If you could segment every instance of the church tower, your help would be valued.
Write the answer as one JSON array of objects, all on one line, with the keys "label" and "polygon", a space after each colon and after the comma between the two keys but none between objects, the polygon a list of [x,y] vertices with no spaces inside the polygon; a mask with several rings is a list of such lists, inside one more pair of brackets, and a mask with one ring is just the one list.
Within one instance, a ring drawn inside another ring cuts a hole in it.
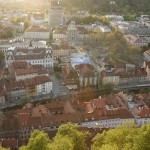
[{"label": "church tower", "polygon": [[48,44],[48,47],[46,49],[46,53],[45,58],[48,59],[52,59],[53,58],[53,54],[52,49]]},{"label": "church tower", "polygon": [[64,10],[62,8],[60,0],[51,0],[50,2],[49,15],[49,19],[48,24],[49,22],[49,27],[60,26],[58,25],[63,25],[64,14]]},{"label": "church tower", "polygon": [[15,47],[11,47],[7,49],[9,50],[6,51],[5,59],[6,67],[7,69],[8,67],[14,60],[14,53]]}]

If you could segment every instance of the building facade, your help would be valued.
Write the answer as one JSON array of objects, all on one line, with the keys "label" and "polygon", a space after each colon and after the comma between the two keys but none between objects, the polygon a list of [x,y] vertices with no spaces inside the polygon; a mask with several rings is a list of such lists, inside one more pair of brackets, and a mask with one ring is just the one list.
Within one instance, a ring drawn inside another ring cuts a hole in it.
[{"label": "building facade", "polygon": [[49,21],[48,22],[50,27],[56,26],[63,25],[64,13],[63,9],[62,8],[59,0],[53,0],[50,2],[49,15]]}]

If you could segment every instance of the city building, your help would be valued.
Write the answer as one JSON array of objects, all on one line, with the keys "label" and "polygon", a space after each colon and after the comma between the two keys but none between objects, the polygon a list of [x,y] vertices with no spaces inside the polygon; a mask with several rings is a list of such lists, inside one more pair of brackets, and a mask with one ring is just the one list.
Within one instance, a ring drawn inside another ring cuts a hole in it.
[{"label": "city building", "polygon": [[70,57],[71,56],[70,53],[71,55],[70,51],[71,53],[70,47],[68,43],[69,42],[64,41],[66,40],[60,39],[59,40],[55,40],[51,45],[51,46],[53,50],[53,54],[54,60],[55,62],[59,60],[63,57]]},{"label": "city building", "polygon": [[35,40],[36,41],[43,40],[48,42],[50,37],[50,31],[47,29],[42,27],[36,26],[31,26],[30,28],[25,31],[24,35],[24,39],[29,40]]},{"label": "city building", "polygon": [[86,29],[82,26],[76,26],[74,21],[71,21],[71,22],[68,27],[66,33],[67,39],[70,44],[74,45],[75,43],[77,44],[85,42],[89,39],[89,33],[87,29]]},{"label": "city building", "polygon": [[26,91],[25,86],[23,81],[17,81],[19,82],[15,81],[10,81],[10,82],[4,85],[5,93],[6,91],[6,96],[7,100],[13,103],[15,103],[19,101],[20,100],[22,99],[20,98],[26,97]]},{"label": "city building", "polygon": [[144,46],[148,47],[150,44],[150,37],[140,37],[137,35],[133,35],[129,34],[131,35],[124,35],[125,38],[128,43],[129,44],[139,48],[143,46]]},{"label": "city building", "polygon": [[150,49],[146,51],[145,51],[143,55],[144,55],[144,60],[150,62]]},{"label": "city building", "polygon": [[49,27],[58,26],[63,25],[64,17],[64,11],[62,7],[61,6],[61,1],[57,0],[52,0],[50,1],[49,16],[49,20],[48,21]]},{"label": "city building", "polygon": [[46,13],[42,13],[38,12],[34,14],[31,16],[31,24],[34,25],[43,25],[47,23],[48,23],[48,16],[47,18]]},{"label": "city building", "polygon": [[112,73],[109,73],[105,71],[103,71],[102,70],[101,75],[102,84],[105,85],[109,83],[112,83],[114,85],[118,85],[119,84],[119,80],[120,76],[116,74]]},{"label": "city building", "polygon": [[30,45],[28,48],[23,49],[19,49],[15,47],[12,47],[7,50],[5,58],[6,67],[8,68],[8,67],[12,62],[17,61],[15,62],[20,61],[25,61],[31,64],[32,65],[43,65],[48,68],[52,71],[53,69],[53,55],[52,48],[49,46],[45,48],[34,48],[31,42]]},{"label": "city building", "polygon": [[63,66],[62,69],[62,73],[64,81],[64,82],[67,88],[71,90],[72,89],[78,89],[79,87],[79,78],[77,73],[76,72],[71,66],[67,65],[68,66]]},{"label": "city building", "polygon": [[88,86],[97,87],[98,83],[98,74],[96,69],[95,69],[93,65],[89,64],[78,64],[80,65],[76,65],[75,68],[76,72],[77,72],[79,77],[80,85],[81,88],[84,87]]},{"label": "city building", "polygon": [[65,26],[61,27],[60,27],[54,30],[53,33],[53,40],[58,39],[66,39],[67,37],[66,38],[66,33],[67,27],[63,27]]}]

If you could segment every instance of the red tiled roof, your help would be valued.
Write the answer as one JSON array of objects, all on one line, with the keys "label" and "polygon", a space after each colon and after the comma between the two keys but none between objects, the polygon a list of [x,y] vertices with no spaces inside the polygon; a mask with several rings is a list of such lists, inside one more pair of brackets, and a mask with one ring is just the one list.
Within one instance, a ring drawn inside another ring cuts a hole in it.
[{"label": "red tiled roof", "polygon": [[37,26],[33,26],[26,31],[27,32],[49,32],[49,30],[44,28],[41,28]]},{"label": "red tiled roof", "polygon": [[84,102],[83,105],[83,109],[84,109],[86,113],[91,113],[95,110],[94,109],[91,104],[90,102]]},{"label": "red tiled roof", "polygon": [[139,115],[141,118],[150,118],[150,108],[146,109],[147,108],[143,109],[142,109]]},{"label": "red tiled roof", "polygon": [[62,69],[63,74],[65,79],[68,78],[75,78],[79,76],[77,74],[71,66],[64,66]]},{"label": "red tiled roof", "polygon": [[147,74],[147,73],[144,68],[135,68],[135,70],[129,71],[118,72],[117,74],[121,77],[119,78],[126,78],[133,77],[137,77],[146,76]]},{"label": "red tiled roof", "polygon": [[124,63],[120,63],[122,64],[115,64],[116,68],[125,68],[126,66],[126,64]]},{"label": "red tiled roof", "polygon": [[20,69],[27,69],[29,64],[27,63],[29,62],[23,61],[16,61],[18,62],[15,61],[13,62],[12,62],[11,66],[12,64],[12,66],[15,70]]},{"label": "red tiled roof", "polygon": [[87,77],[91,77],[95,76],[95,69],[93,65],[89,64],[78,64],[80,65],[76,65],[75,68],[79,73],[81,75]]},{"label": "red tiled roof", "polygon": [[104,108],[106,106],[105,99],[94,99],[90,101],[92,102],[90,103],[94,106],[92,107],[100,108]]},{"label": "red tiled roof", "polygon": [[78,29],[79,34],[88,34],[88,30],[87,30],[83,27],[81,27],[77,26],[77,31]]},{"label": "red tiled roof", "polygon": [[53,34],[66,34],[67,28],[68,27],[61,27],[63,28],[59,28],[53,31]]},{"label": "red tiled roof", "polygon": [[43,70],[38,70],[38,74],[41,75],[48,74],[48,70],[46,69],[41,69]]},{"label": "red tiled roof", "polygon": [[47,76],[38,76],[31,79],[28,79],[24,81],[25,87],[28,87],[41,84],[46,82],[50,82],[52,80]]},{"label": "red tiled roof", "polygon": [[30,55],[18,55],[14,56],[15,60],[30,60],[39,59],[43,59],[45,56],[45,54],[32,54]]},{"label": "red tiled roof", "polygon": [[67,44],[59,45],[53,44],[51,45],[53,50],[61,50],[61,49],[65,50],[69,49],[69,45]]},{"label": "red tiled roof", "polygon": [[31,69],[20,69],[16,71],[16,74],[17,76],[24,75],[37,73],[37,70]]},{"label": "red tiled roof", "polygon": [[32,65],[32,68],[35,69],[40,70],[44,68],[46,68],[42,65]]},{"label": "red tiled roof", "polygon": [[25,86],[23,81],[10,81],[10,82],[5,84],[6,90],[8,92],[10,92],[14,90],[21,90],[25,89]]}]

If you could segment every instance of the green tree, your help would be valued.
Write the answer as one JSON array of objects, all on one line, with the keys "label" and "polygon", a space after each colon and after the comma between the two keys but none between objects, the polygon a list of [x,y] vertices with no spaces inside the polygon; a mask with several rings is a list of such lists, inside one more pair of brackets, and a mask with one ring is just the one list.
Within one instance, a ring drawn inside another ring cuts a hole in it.
[{"label": "green tree", "polygon": [[96,91],[94,91],[91,87],[87,86],[89,87],[85,87],[85,88],[80,90],[77,95],[76,95],[79,100],[80,98],[80,101],[88,101],[92,99],[96,98],[97,94],[96,95]]},{"label": "green tree", "polygon": [[[66,123],[68,124],[64,124],[60,126],[57,133],[55,137],[55,138],[54,142],[57,139],[64,138],[62,137],[68,136],[66,137],[70,139],[69,141],[73,143],[73,150],[84,150],[86,149],[85,138],[87,137],[88,133],[86,132],[84,133],[77,130],[78,126],[70,123]],[[70,148],[71,150],[71,145]]]},{"label": "green tree", "polygon": [[105,92],[105,94],[109,94],[113,91],[114,85],[112,83],[108,83],[104,85],[103,84],[103,88]]},{"label": "green tree", "polygon": [[113,145],[105,144],[107,145],[103,145],[99,150],[119,150],[118,146],[117,145]]},{"label": "green tree", "polygon": [[0,147],[0,150],[11,150],[8,148]]},{"label": "green tree", "polygon": [[122,126],[116,127],[118,128],[107,130],[109,131],[105,131],[101,134],[98,134],[94,137],[93,142],[94,142],[92,146],[92,150],[106,150],[110,148],[110,149],[117,150],[126,150],[131,149],[129,150],[134,150],[133,148],[134,146],[135,138],[138,134],[138,128],[132,123],[127,123]]},{"label": "green tree", "polygon": [[23,104],[30,103],[31,102],[31,98],[27,97],[22,97],[21,100],[22,105]]},{"label": "green tree", "polygon": [[48,149],[51,150],[74,150],[74,145],[72,140],[66,135],[67,136],[63,136],[65,137],[59,136],[55,137],[53,142],[49,144]]},{"label": "green tree", "polygon": [[27,21],[24,21],[24,25],[25,31],[30,25],[31,24]]},{"label": "green tree", "polygon": [[13,36],[13,31],[10,29],[9,29],[5,31],[3,35],[4,38],[12,38]]},{"label": "green tree", "polygon": [[142,46],[140,49],[140,50],[142,54],[150,48],[146,46]]},{"label": "green tree", "polygon": [[20,150],[27,150],[27,146],[23,146],[18,149]]},{"label": "green tree", "polygon": [[50,138],[49,140],[48,134],[42,131],[34,130],[34,132],[32,133],[28,143],[27,146],[24,146],[19,149],[20,150],[48,150],[48,145],[50,142]]},{"label": "green tree", "polygon": [[150,124],[146,124],[148,125],[145,125],[139,129],[138,130],[138,134],[136,134],[134,141],[134,150],[149,150],[150,148]]},{"label": "green tree", "polygon": [[5,57],[4,58],[4,54],[1,50],[0,53],[0,64],[3,62]]}]

